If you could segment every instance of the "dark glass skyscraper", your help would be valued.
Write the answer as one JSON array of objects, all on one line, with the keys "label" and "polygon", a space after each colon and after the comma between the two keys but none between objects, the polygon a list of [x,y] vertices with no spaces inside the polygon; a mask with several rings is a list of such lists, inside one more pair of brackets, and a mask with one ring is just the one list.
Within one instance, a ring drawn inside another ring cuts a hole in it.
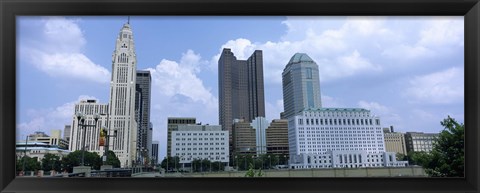
[{"label": "dark glass skyscraper", "polygon": [[223,130],[229,130],[231,143],[233,119],[243,119],[248,122],[250,122],[257,117],[265,117],[264,85],[263,74],[263,58],[261,50],[257,50],[246,60],[238,60],[234,55],[229,48],[224,48],[218,62],[219,88],[219,124],[222,125]]},{"label": "dark glass skyscraper", "polygon": [[[146,71],[136,70],[136,78],[135,109],[135,118],[137,122],[138,129],[137,142],[137,149],[140,150],[137,155],[137,161],[139,161],[139,158],[143,158],[147,155],[151,155],[151,146],[152,136],[147,135],[150,128],[150,118],[151,84],[151,78],[150,71]],[[141,151],[142,149],[147,151],[146,153]]]}]

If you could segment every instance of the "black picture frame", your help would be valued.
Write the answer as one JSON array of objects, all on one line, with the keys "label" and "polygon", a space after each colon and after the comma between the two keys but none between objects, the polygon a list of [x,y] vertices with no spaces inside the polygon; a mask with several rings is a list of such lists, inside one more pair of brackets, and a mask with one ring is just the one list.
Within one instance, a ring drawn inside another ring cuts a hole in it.
[{"label": "black picture frame", "polygon": [[[479,192],[479,134],[479,105],[480,23],[480,9],[479,0],[104,0],[0,0],[0,43],[0,75],[0,141],[0,188],[2,192],[200,192],[450,192]],[[465,134],[465,178],[459,178],[104,178],[100,179],[96,178],[15,178],[16,84],[16,22],[15,17],[29,15],[180,15],[252,15],[256,16],[279,15],[393,15],[401,16],[452,15],[465,16],[465,123],[466,127]]]}]

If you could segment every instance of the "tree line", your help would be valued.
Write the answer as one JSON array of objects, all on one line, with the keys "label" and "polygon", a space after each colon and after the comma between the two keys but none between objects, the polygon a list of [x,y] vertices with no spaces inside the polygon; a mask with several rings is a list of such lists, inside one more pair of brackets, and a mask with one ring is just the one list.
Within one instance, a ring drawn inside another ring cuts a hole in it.
[{"label": "tree line", "polygon": [[408,152],[407,155],[397,154],[397,160],[407,160],[412,165],[418,165],[423,167],[428,175],[434,177],[464,177],[464,135],[465,127],[463,123],[459,123],[454,119],[449,116],[440,123],[444,128],[440,133],[433,146],[432,152]]},{"label": "tree line", "polygon": [[[73,172],[73,167],[81,165],[82,153],[81,149],[68,154],[67,156],[62,157],[52,154],[48,153],[40,160],[38,160],[38,157],[34,157],[24,156],[17,160],[16,171],[19,172],[23,170],[28,171],[34,171],[41,170],[48,171],[53,170],[62,172],[66,171],[70,173]],[[102,159],[97,153],[85,151],[84,164],[86,166],[91,166],[95,170],[99,170],[102,163]],[[120,162],[113,151],[108,151],[108,157],[106,163],[107,165],[111,165],[114,167],[120,167]]]}]

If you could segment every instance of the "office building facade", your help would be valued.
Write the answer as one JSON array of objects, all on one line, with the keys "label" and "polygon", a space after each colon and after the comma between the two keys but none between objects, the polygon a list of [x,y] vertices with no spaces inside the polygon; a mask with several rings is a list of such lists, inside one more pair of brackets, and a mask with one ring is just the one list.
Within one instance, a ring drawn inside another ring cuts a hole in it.
[{"label": "office building facade", "polygon": [[190,117],[168,117],[167,124],[167,156],[174,156],[172,153],[171,149],[172,145],[172,132],[177,131],[178,131],[178,127],[181,125],[191,125],[196,124],[196,118]]},{"label": "office building facade", "polygon": [[399,153],[405,155],[407,155],[406,143],[405,138],[405,133],[393,132],[391,128],[384,128],[384,132],[385,148],[387,152],[392,152]]},{"label": "office building facade", "polygon": [[322,106],[321,101],[319,75],[318,65],[305,53],[296,53],[290,60],[284,69],[282,75],[282,80],[284,111],[282,114],[282,119],[287,119],[299,112],[307,108],[321,108]]},{"label": "office building facade", "polygon": [[406,132],[405,135],[406,147],[407,153],[410,152],[428,152],[432,151],[434,143],[438,139],[439,135],[439,133],[433,133],[413,132]]},{"label": "office building facade", "polygon": [[199,125],[196,124],[192,125],[179,125],[177,130],[172,132],[172,156],[176,156],[180,158],[180,165],[189,164],[193,161],[207,159],[213,162],[222,162],[228,164],[229,160],[229,154],[228,131],[224,131],[220,125]]},{"label": "office building facade", "polygon": [[318,168],[341,167],[353,168],[364,167],[403,167],[409,164],[405,161],[397,161],[394,152],[385,152],[384,137],[379,117],[371,116],[369,111],[365,109],[353,108],[319,108],[315,109],[307,109],[290,118],[288,124],[290,160],[290,167],[303,169],[308,168]]},{"label": "office building facade", "polygon": [[108,104],[101,104],[94,100],[83,100],[76,104],[75,105],[75,112],[82,112],[85,118],[83,125],[95,125],[94,115],[98,114],[100,117],[97,122],[95,126],[80,126],[76,115],[72,115],[72,128],[70,140],[69,145],[69,150],[73,152],[73,151],[82,150],[85,146],[85,150],[90,152],[94,152],[99,155],[103,155],[104,151],[104,146],[100,146],[100,132],[101,128],[106,126],[107,122],[107,118]]},{"label": "office building facade", "polygon": [[[232,134],[232,127],[234,119],[243,119],[247,122],[251,122],[256,117],[265,117],[264,85],[263,74],[263,56],[261,50],[257,50],[246,60],[238,60],[230,50],[232,49],[224,48],[218,62],[218,72],[219,78],[218,82],[219,86],[219,123],[224,130],[228,130],[230,134]],[[230,141],[232,141],[231,136],[230,137]]]},{"label": "office building facade", "polygon": [[274,119],[270,124],[266,132],[267,155],[268,154],[272,154],[277,155],[282,159],[279,159],[283,161],[288,159],[289,152],[288,133],[288,120],[282,119]]}]

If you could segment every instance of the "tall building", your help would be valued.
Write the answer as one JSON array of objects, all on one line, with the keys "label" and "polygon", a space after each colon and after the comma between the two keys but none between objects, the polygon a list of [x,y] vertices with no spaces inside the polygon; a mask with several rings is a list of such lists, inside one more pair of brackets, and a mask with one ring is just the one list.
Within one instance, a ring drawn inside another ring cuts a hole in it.
[{"label": "tall building", "polygon": [[[138,129],[137,142],[136,150],[147,149],[149,155],[151,155],[151,135],[149,135],[150,129],[151,129],[150,124],[150,114],[151,92],[151,75],[149,71],[136,70],[135,103],[135,119],[137,122]],[[139,158],[141,158],[137,157],[137,162]],[[136,155],[141,155],[140,153]]]},{"label": "tall building", "polygon": [[84,114],[85,118],[83,124],[88,125],[95,125],[94,115],[96,114],[100,115],[100,116],[95,127],[91,126],[84,127],[78,125],[79,123],[76,115],[72,115],[72,124],[71,139],[68,146],[70,151],[82,150],[85,146],[85,150],[90,152],[94,152],[102,156],[104,152],[104,146],[100,146],[100,131],[102,126],[106,126],[107,120],[108,104],[101,104],[94,100],[83,100],[76,104],[75,105],[74,112],[80,112]]},{"label": "tall building", "polygon": [[413,132],[405,132],[405,137],[407,153],[412,151],[413,152],[429,152],[433,149],[433,145],[438,137],[439,137],[439,133],[433,133]]},{"label": "tall building", "polygon": [[[135,47],[132,30],[130,24],[126,23],[122,27],[116,40],[115,50],[112,55],[112,69],[109,110],[110,116],[109,124],[110,134],[115,130],[117,131],[117,137],[113,138],[110,141],[111,145],[109,149],[115,152],[119,159],[122,167],[130,167],[135,158],[137,143],[137,131],[138,133],[137,123],[135,119],[135,106],[136,84],[136,69],[137,63],[135,51]],[[147,121],[147,128],[149,122]]]},{"label": "tall building", "polygon": [[307,108],[322,108],[321,101],[318,65],[305,53],[296,53],[291,58],[282,73],[283,95],[284,111],[281,118],[287,119],[299,112]]},{"label": "tall building", "polygon": [[224,130],[228,130],[230,134],[230,143],[232,140],[232,126],[234,119],[243,119],[247,122],[251,122],[256,117],[265,117],[264,87],[263,72],[263,58],[261,50],[257,50],[246,60],[238,60],[230,50],[232,49],[224,48],[218,62],[219,86],[219,123]]},{"label": "tall building", "polygon": [[155,165],[159,163],[159,141],[152,141],[152,145],[151,158],[154,165],[155,163]]},{"label": "tall building", "polygon": [[384,133],[385,147],[386,151],[390,152],[394,152],[404,154],[402,155],[407,155],[406,145],[404,133],[395,132],[393,131],[393,127],[389,128],[384,128]]},{"label": "tall building", "polygon": [[181,125],[197,124],[196,123],[196,118],[188,117],[168,117],[167,128],[167,156],[174,156],[172,153],[171,149],[172,145],[172,132],[174,131],[178,131],[178,127]]}]

